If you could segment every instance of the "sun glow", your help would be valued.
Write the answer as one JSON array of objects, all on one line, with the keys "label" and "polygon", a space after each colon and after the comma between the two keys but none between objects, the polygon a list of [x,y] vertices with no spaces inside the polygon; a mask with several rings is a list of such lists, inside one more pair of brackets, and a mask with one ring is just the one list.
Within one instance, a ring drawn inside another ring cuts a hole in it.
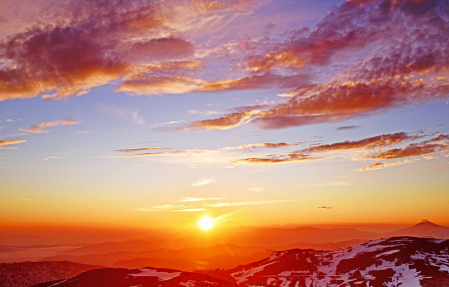
[{"label": "sun glow", "polygon": [[201,229],[207,231],[205,230],[210,230],[214,225],[214,221],[210,216],[206,215],[202,217],[201,218],[198,223],[198,225]]}]

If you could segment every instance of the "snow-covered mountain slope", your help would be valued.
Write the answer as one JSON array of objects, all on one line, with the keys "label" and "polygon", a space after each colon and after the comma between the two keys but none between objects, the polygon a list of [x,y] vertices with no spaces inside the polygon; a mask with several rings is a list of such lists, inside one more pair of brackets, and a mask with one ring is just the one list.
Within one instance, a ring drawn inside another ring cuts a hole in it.
[{"label": "snow-covered mountain slope", "polygon": [[275,252],[263,260],[228,270],[211,270],[198,273],[184,272],[171,269],[144,268],[138,269],[109,268],[88,271],[70,279],[56,281],[35,285],[35,287],[157,287],[180,286],[191,287],[266,287],[270,286],[289,287],[429,287],[449,287],[449,240],[441,240],[425,238],[405,237],[393,237],[368,242],[338,251],[318,251],[310,249],[294,249]]},{"label": "snow-covered mountain slope", "polygon": [[148,267],[139,269],[109,268],[88,271],[70,279],[55,281],[34,285],[34,287],[138,287],[167,287],[171,286],[196,287],[237,287],[236,284],[206,275],[196,273],[186,272],[171,269],[153,268]]},{"label": "snow-covered mountain slope", "polygon": [[227,271],[237,282],[241,286],[245,286],[316,287],[350,286],[377,287],[391,287],[401,286],[406,287],[449,286],[449,240],[442,240],[408,237],[394,237],[364,243],[344,250],[331,252],[322,252],[309,249],[309,250],[294,249],[285,251],[275,252],[269,257],[263,260]]}]

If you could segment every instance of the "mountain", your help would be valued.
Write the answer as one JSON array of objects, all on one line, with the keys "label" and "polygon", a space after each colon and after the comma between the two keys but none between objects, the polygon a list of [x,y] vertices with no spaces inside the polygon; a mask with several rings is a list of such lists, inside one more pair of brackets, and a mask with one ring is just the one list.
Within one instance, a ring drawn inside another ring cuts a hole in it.
[{"label": "mountain", "polygon": [[5,287],[27,287],[31,285],[54,280],[59,280],[74,277],[86,271],[103,267],[100,266],[87,265],[64,261],[65,262],[31,262],[9,263],[0,263],[0,286]]},{"label": "mountain", "polygon": [[263,260],[222,272],[235,278],[239,286],[254,286],[305,287],[370,286],[374,287],[397,286],[423,287],[430,286],[449,286],[449,240],[442,240],[408,237],[393,237],[393,238],[371,241],[339,251],[328,252],[312,250],[297,249],[275,252],[269,257]]},{"label": "mountain", "polygon": [[352,240],[344,241],[340,242],[336,242],[318,243],[320,244],[312,243],[297,243],[281,246],[277,246],[273,248],[274,250],[279,251],[290,249],[310,249],[321,250],[332,251],[344,249],[349,247],[363,243],[369,240],[361,239],[354,239]]},{"label": "mountain", "polygon": [[256,287],[359,287],[363,286],[378,287],[432,287],[449,286],[449,240],[409,237],[393,237],[363,243],[343,250],[333,251],[319,251],[311,249],[295,249],[274,252],[265,259],[231,269],[225,270],[221,269],[190,272],[184,272],[171,269],[146,268],[136,269],[110,268],[87,271],[75,277],[65,280],[58,280],[36,285],[33,287],[48,287],[52,286],[65,287],[129,287],[133,286],[152,287],[184,286],[191,287]]},{"label": "mountain", "polygon": [[134,269],[110,268],[104,269],[100,269],[88,271],[70,279],[54,281],[35,285],[32,287],[48,287],[57,285],[59,287],[73,287],[77,286],[88,287],[131,287],[135,286],[150,287],[167,287],[171,286],[200,287],[238,287],[235,283],[212,277],[208,275],[196,273],[186,272],[170,269],[148,268]]},{"label": "mountain", "polygon": [[370,240],[379,238],[379,234],[371,232],[363,231],[351,228],[333,228],[329,229],[310,227],[300,227],[289,229],[281,228],[263,228],[246,231],[241,231],[227,234],[221,239],[225,242],[242,246],[258,246],[270,248],[278,246],[293,244],[301,242],[307,242],[317,244],[327,243],[331,240],[333,242],[339,242],[357,239],[361,239]]},{"label": "mountain", "polygon": [[167,249],[163,248],[151,251],[131,252],[118,252],[103,254],[90,254],[77,256],[69,255],[58,255],[44,258],[45,261],[69,261],[87,264],[101,265],[110,267],[133,268],[148,266],[186,270],[221,268],[232,268],[241,264],[245,264],[262,259],[270,254],[275,250],[257,247],[245,247],[229,244],[221,244],[207,247],[195,248],[189,248],[178,250]]},{"label": "mountain", "polygon": [[422,237],[445,238],[449,238],[449,227],[447,227],[435,224],[427,220],[423,220],[423,221],[411,227],[402,229],[390,233],[384,234],[389,237],[394,236],[407,236]]}]

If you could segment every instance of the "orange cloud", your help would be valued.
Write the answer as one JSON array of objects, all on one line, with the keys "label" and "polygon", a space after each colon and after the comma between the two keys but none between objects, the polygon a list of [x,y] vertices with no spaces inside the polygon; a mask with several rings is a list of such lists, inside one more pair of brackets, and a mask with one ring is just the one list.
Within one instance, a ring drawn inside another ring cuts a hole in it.
[{"label": "orange cloud", "polygon": [[239,146],[231,147],[226,147],[221,149],[224,150],[240,150],[258,148],[262,147],[265,148],[281,148],[300,145],[301,144],[291,143],[287,143],[281,142],[277,143],[273,143],[263,142],[265,143],[249,144],[243,144]]},{"label": "orange cloud", "polygon": [[231,79],[211,81],[206,81],[199,79],[194,79],[188,76],[175,74],[161,76],[144,74],[140,74],[129,77],[121,84],[117,87],[116,91],[126,92],[139,95],[158,95],[168,93],[173,94],[177,94],[195,92],[216,92],[225,91],[246,90],[270,88],[282,86],[285,87],[292,87],[305,80],[303,76],[282,76],[268,73],[263,75],[250,76],[236,79]]},{"label": "orange cloud", "polygon": [[286,101],[274,106],[267,110],[254,110],[247,112],[241,112],[233,113],[214,119],[199,121],[188,124],[183,130],[200,129],[207,129],[212,130],[233,128],[245,123],[252,123],[257,124],[266,129],[274,129],[336,121],[366,115],[373,112],[406,104],[412,101],[420,101],[432,97],[435,92],[431,86],[426,88],[425,83],[415,84],[410,80],[393,79],[365,82],[356,82],[336,83],[332,85],[316,85],[298,89],[295,96]]},{"label": "orange cloud", "polygon": [[291,153],[293,154],[289,154],[286,156],[275,156],[264,158],[250,158],[240,159],[232,162],[232,163],[237,164],[246,164],[250,165],[263,164],[269,164],[288,163],[304,161],[319,160],[324,158],[320,157],[310,157],[310,155],[297,153]]},{"label": "orange cloud", "polygon": [[319,145],[315,146],[302,150],[302,152],[325,152],[339,150],[362,149],[370,149],[374,148],[393,144],[398,143],[409,140],[413,140],[419,138],[418,136],[413,136],[407,135],[404,131],[399,133],[389,134],[380,135],[356,141],[348,141],[330,144],[324,145]]},{"label": "orange cloud", "polygon": [[255,72],[265,71],[269,70],[274,67],[286,67],[299,69],[304,66],[304,60],[300,57],[291,51],[285,51],[277,54],[272,53],[266,54],[265,57],[259,56],[253,56],[249,58],[245,64],[248,70]]},{"label": "orange cloud", "polygon": [[[112,156],[114,158],[122,158],[137,157],[141,157],[160,156],[175,156],[186,155],[194,153],[195,152],[187,151],[166,151],[168,152],[164,152],[146,153],[134,154],[130,155],[126,155]],[[198,153],[202,153],[200,152],[198,151]]]},{"label": "orange cloud", "polygon": [[389,162],[382,162],[384,163],[379,162],[366,166],[363,167],[359,169],[355,169],[354,171],[362,172],[367,171],[374,170],[378,170],[390,167],[395,166],[401,165],[409,163],[413,163],[413,161],[407,160],[407,159],[403,161]]},{"label": "orange cloud", "polygon": [[189,197],[185,197],[177,201],[180,202],[190,202],[205,201],[222,200],[223,200],[227,198],[210,198],[212,197],[204,198],[199,198]]},{"label": "orange cloud", "polygon": [[104,85],[114,80],[127,77],[134,74],[139,69],[154,62],[160,72],[164,72],[164,67],[170,70],[179,69],[193,69],[201,66],[198,61],[169,64],[160,64],[161,60],[181,60],[193,55],[194,47],[191,42],[174,36],[175,32],[168,32],[165,25],[170,15],[167,9],[161,14],[167,4],[161,2],[150,5],[123,2],[106,5],[95,2],[78,1],[59,7],[70,11],[61,11],[61,20],[59,24],[49,23],[34,26],[25,32],[12,35],[0,44],[0,54],[7,64],[0,67],[0,101],[19,98],[28,98],[43,94],[43,98],[61,99],[74,95],[78,96],[88,93],[91,88]]},{"label": "orange cloud", "polygon": [[420,156],[426,155],[449,150],[449,135],[441,134],[436,137],[421,143],[411,144],[404,148],[394,148],[386,150],[381,150],[372,154],[363,156],[368,159],[373,159],[377,160],[382,159],[389,159],[409,157]]},{"label": "orange cloud", "polygon": [[117,150],[115,151],[126,152],[131,152],[147,150],[156,150],[169,149],[171,148],[161,147],[148,147],[144,148],[135,148],[123,149]]},{"label": "orange cloud", "polygon": [[0,142],[0,149],[17,149],[17,147],[9,147],[9,145],[13,145],[21,143],[27,142],[27,140],[3,140],[1,141]]},{"label": "orange cloud", "polygon": [[47,133],[50,131],[43,129],[46,127],[50,127],[62,125],[72,125],[80,123],[80,121],[78,121],[71,119],[60,119],[62,120],[52,121],[48,121],[33,125],[32,125],[27,129],[19,129],[20,131],[24,131],[32,133]]},{"label": "orange cloud", "polygon": [[195,8],[201,11],[206,11],[204,12],[220,10],[224,8],[225,6],[225,4],[217,1],[193,1],[192,4]]}]

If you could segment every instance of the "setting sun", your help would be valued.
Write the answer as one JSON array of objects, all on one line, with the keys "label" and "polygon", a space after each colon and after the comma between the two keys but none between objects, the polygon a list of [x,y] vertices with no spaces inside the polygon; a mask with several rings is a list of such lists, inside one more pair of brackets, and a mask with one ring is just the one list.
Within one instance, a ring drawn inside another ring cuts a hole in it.
[{"label": "setting sun", "polygon": [[210,216],[206,215],[200,219],[198,224],[201,229],[204,230],[209,230],[214,226],[214,222],[212,218]]}]

